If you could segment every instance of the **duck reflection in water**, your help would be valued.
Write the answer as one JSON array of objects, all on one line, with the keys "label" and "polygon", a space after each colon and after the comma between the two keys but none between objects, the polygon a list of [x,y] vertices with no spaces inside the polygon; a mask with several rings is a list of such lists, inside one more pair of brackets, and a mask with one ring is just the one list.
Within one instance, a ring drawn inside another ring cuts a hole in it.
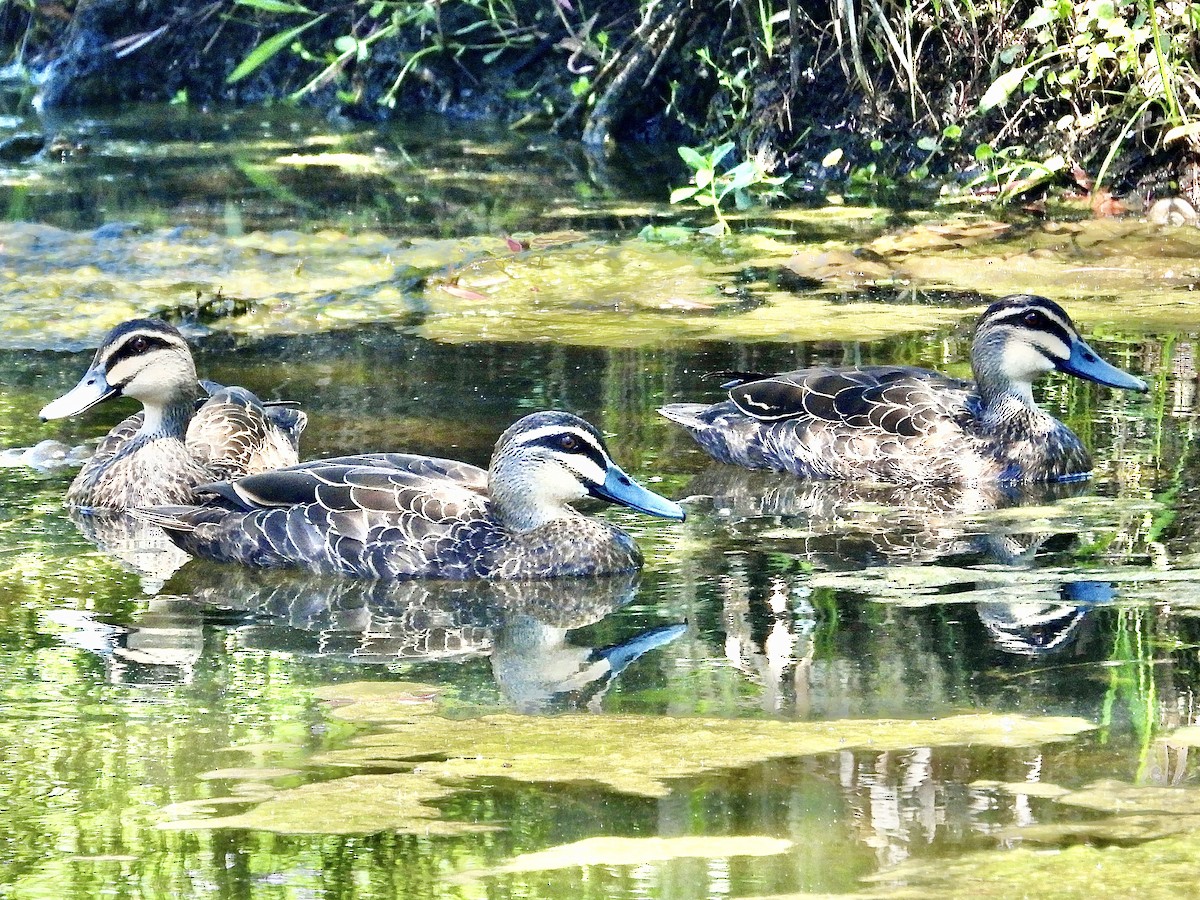
[{"label": "duck reflection in water", "polygon": [[[513,708],[530,713],[566,708],[597,709],[612,681],[636,659],[682,635],[687,626],[674,623],[642,630],[609,646],[576,645],[568,639],[569,632],[597,623],[630,602],[638,590],[634,573],[591,579],[518,582],[360,581],[287,572],[258,572],[204,563],[187,569],[169,587],[184,590],[187,598],[175,608],[181,622],[215,621],[235,624],[238,643],[245,648],[278,650],[367,665],[459,663],[488,655],[498,689]],[[112,630],[91,643],[110,645],[106,651],[125,661],[120,673],[127,677],[129,662],[160,665],[179,643],[179,635],[155,620],[155,635],[143,634],[140,626]],[[164,641],[157,657],[151,645],[156,634]]]},{"label": "duck reflection in water", "polygon": [[886,484],[865,482],[801,480],[784,473],[747,470],[715,464],[693,478],[686,489],[692,508],[711,507],[712,519],[736,538],[766,539],[783,545],[824,570],[859,569],[873,564],[933,562],[961,554],[979,554],[991,562],[1015,566],[1029,560],[1047,535],[1029,535],[1019,512],[1002,524],[987,521],[989,514],[1048,504],[1089,493],[1089,482],[957,484]]},{"label": "duck reflection in water", "polygon": [[171,575],[192,558],[174,544],[165,531],[157,526],[137,518],[127,511],[68,507],[67,516],[84,537],[99,550],[139,577],[143,592],[148,595],[157,595]]},{"label": "duck reflection in water", "polygon": [[1059,599],[1033,599],[1009,601],[980,601],[975,604],[981,622],[988,631],[996,647],[1010,654],[1029,657],[1040,657],[1064,651],[1080,636],[1081,627],[1095,607],[1111,603],[1116,597],[1116,591],[1109,581],[1071,581],[1059,585]]},{"label": "duck reflection in water", "polygon": [[[854,629],[853,618],[869,629],[873,614],[861,612],[860,596],[893,610],[956,606],[974,610],[999,656],[973,656],[977,664],[1004,665],[1018,659],[1066,654],[1083,633],[1091,611],[1115,598],[1113,586],[1044,568],[1046,555],[1064,551],[1080,528],[1078,517],[1054,502],[1067,501],[1093,490],[1087,483],[958,485],[896,485],[800,480],[789,475],[715,465],[695,477],[685,490],[693,529],[710,531],[705,546],[722,548],[721,573],[712,581],[720,597],[726,656],[733,665],[764,685],[763,706],[778,711],[792,698],[799,713],[848,714],[879,711],[830,694],[831,682],[848,677],[847,672],[882,663],[868,658],[869,650],[847,647],[842,658],[821,658],[817,651],[825,615],[841,615],[839,633]],[[887,651],[905,656],[909,663],[926,652],[917,645],[900,643]],[[920,613],[906,612],[905,628],[924,621]],[[942,658],[936,651],[919,664],[938,667]],[[813,597],[821,588],[832,588],[835,601]],[[820,605],[837,602],[837,614]],[[943,618],[962,620],[956,611]]]}]

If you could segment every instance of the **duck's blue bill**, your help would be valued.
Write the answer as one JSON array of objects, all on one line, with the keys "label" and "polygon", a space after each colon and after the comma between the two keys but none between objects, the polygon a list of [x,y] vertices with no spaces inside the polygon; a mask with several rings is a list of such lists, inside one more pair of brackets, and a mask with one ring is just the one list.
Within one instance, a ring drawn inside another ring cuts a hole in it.
[{"label": "duck's blue bill", "polygon": [[1119,369],[1105,361],[1084,341],[1077,339],[1072,345],[1070,358],[1058,364],[1059,369],[1075,376],[1111,387],[1144,392],[1148,390],[1147,384],[1142,380]]},{"label": "duck's blue bill", "polygon": [[118,393],[118,388],[110,386],[102,372],[95,370],[89,370],[72,390],[48,404],[40,412],[40,417],[43,421],[76,415],[85,411],[108,398]]},{"label": "duck's blue bill", "polygon": [[621,643],[593,651],[592,657],[604,659],[608,662],[613,675],[619,674],[634,661],[649,651],[668,643],[686,632],[687,626],[681,623],[677,623],[647,630]]},{"label": "duck's blue bill", "polygon": [[652,515],[678,521],[685,520],[685,513],[681,506],[643,487],[633,480],[615,464],[611,464],[608,469],[604,483],[600,485],[591,485],[590,492],[595,496]]}]

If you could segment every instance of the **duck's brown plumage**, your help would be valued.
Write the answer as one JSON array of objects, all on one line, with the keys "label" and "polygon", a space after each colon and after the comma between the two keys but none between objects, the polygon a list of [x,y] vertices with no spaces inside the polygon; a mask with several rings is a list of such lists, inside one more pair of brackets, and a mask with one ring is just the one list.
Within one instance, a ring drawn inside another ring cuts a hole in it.
[{"label": "duck's brown plumage", "polygon": [[1076,434],[1033,402],[1031,380],[1054,368],[1116,387],[1145,390],[1145,383],[1103,362],[1082,340],[1062,307],[1044,298],[1018,294],[994,303],[980,318],[971,355],[975,382],[951,378],[936,372],[903,366],[819,367],[772,376],[737,375],[727,400],[713,404],[671,404],[659,410],[665,417],[684,426],[707,452],[719,460],[751,468],[775,469],[806,478],[869,479],[896,482],[1025,482],[1065,480],[1087,476],[1092,460]]},{"label": "duck's brown plumage", "polygon": [[142,401],[145,409],[116,425],[105,437],[69,487],[66,500],[70,506],[110,509],[191,502],[196,485],[296,464],[299,437],[307,420],[304,413],[287,405],[265,404],[247,389],[202,383],[210,398],[198,405],[196,398],[202,393],[188,346],[176,329],[159,320],[134,320],[117,327],[106,338],[77,387],[42,410],[44,419],[76,414],[108,398],[125,394]]}]

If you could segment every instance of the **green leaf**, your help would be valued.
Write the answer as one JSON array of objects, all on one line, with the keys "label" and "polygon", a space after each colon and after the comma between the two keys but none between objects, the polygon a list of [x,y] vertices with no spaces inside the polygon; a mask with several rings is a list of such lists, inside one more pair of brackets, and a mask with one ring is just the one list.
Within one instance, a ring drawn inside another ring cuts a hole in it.
[{"label": "green leaf", "polygon": [[719,221],[709,226],[698,229],[698,233],[719,237],[725,235],[728,231],[728,227],[723,221]]},{"label": "green leaf", "polygon": [[1032,30],[1040,28],[1057,21],[1061,18],[1057,5],[1053,6],[1042,6],[1035,10],[1023,24],[1022,28]]},{"label": "green leaf", "polygon": [[724,177],[727,181],[722,190],[722,194],[743,189],[754,183],[758,178],[758,172],[753,162],[746,161],[728,171]]},{"label": "green leaf", "polygon": [[1004,104],[1021,83],[1030,66],[1024,65],[1004,73],[998,77],[988,89],[980,101],[979,106],[980,112],[986,112],[995,107]]},{"label": "green leaf", "polygon": [[686,164],[694,170],[698,170],[710,167],[708,161],[697,151],[690,147],[682,146],[678,148],[678,153]]},{"label": "green leaf", "polygon": [[996,153],[988,143],[982,143],[977,146],[974,152],[974,158],[980,162],[984,162],[994,157]]},{"label": "green leaf", "polygon": [[872,151],[877,153],[883,150],[884,146],[883,142],[877,139],[873,139],[869,145]]},{"label": "green leaf", "polygon": [[700,206],[707,207],[715,206],[715,201],[711,194],[699,193],[695,195],[695,200]]},{"label": "green leaf", "polygon": [[963,131],[962,127],[955,124],[945,126],[942,132],[943,137],[951,141],[957,141],[962,135]]},{"label": "green leaf", "polygon": [[291,44],[296,37],[314,25],[326,18],[327,14],[323,14],[306,23],[276,34],[259,45],[241,62],[227,78],[226,82],[231,84],[241,80],[255,71],[284,48]]},{"label": "green leaf", "polygon": [[713,169],[705,167],[699,170],[695,174],[695,182],[698,189],[702,189],[706,188],[713,182],[715,173]]},{"label": "green leaf", "polygon": [[286,13],[293,12],[314,15],[313,11],[297,3],[285,2],[285,0],[235,0],[236,4],[274,13]]},{"label": "green leaf", "polygon": [[753,198],[745,189],[734,190],[734,198],[736,210],[744,212],[752,208],[756,204]]},{"label": "green leaf", "polygon": [[670,203],[674,204],[690,198],[696,194],[699,188],[694,186],[685,186],[672,191],[670,197]]},{"label": "green leaf", "polygon": [[940,143],[936,138],[929,136],[924,136],[917,141],[917,148],[925,152],[932,153],[940,149]]},{"label": "green leaf", "polygon": [[734,149],[735,145],[733,142],[728,142],[715,148],[710,155],[710,166],[715,169],[724,158]]},{"label": "green leaf", "polygon": [[337,38],[334,42],[335,49],[340,53],[350,53],[356,51],[359,43],[357,39],[349,35],[344,35]]},{"label": "green leaf", "polygon": [[842,148],[836,148],[829,152],[822,160],[821,165],[824,167],[832,167],[837,165],[841,160],[843,156],[843,152]]}]

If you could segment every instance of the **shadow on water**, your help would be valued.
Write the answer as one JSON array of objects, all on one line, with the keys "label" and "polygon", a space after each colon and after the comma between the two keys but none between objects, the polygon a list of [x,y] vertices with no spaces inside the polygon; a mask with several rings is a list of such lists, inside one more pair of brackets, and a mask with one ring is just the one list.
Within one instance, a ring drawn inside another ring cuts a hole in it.
[{"label": "shadow on water", "polygon": [[313,220],[341,230],[380,229],[396,234],[455,237],[499,231],[544,231],[563,227],[636,229],[649,213],[635,204],[660,200],[656,186],[675,176],[675,156],[637,151],[604,160],[586,157],[577,144],[542,135],[530,136],[483,124],[451,125],[436,116],[384,127],[334,123],[287,108],[239,110],[125,106],[107,113],[56,111],[52,119],[14,118],[1,133],[37,136],[26,155],[0,164],[0,174],[9,185],[6,217],[86,230],[117,221],[138,221],[143,227],[184,224],[230,233],[303,227]]}]

